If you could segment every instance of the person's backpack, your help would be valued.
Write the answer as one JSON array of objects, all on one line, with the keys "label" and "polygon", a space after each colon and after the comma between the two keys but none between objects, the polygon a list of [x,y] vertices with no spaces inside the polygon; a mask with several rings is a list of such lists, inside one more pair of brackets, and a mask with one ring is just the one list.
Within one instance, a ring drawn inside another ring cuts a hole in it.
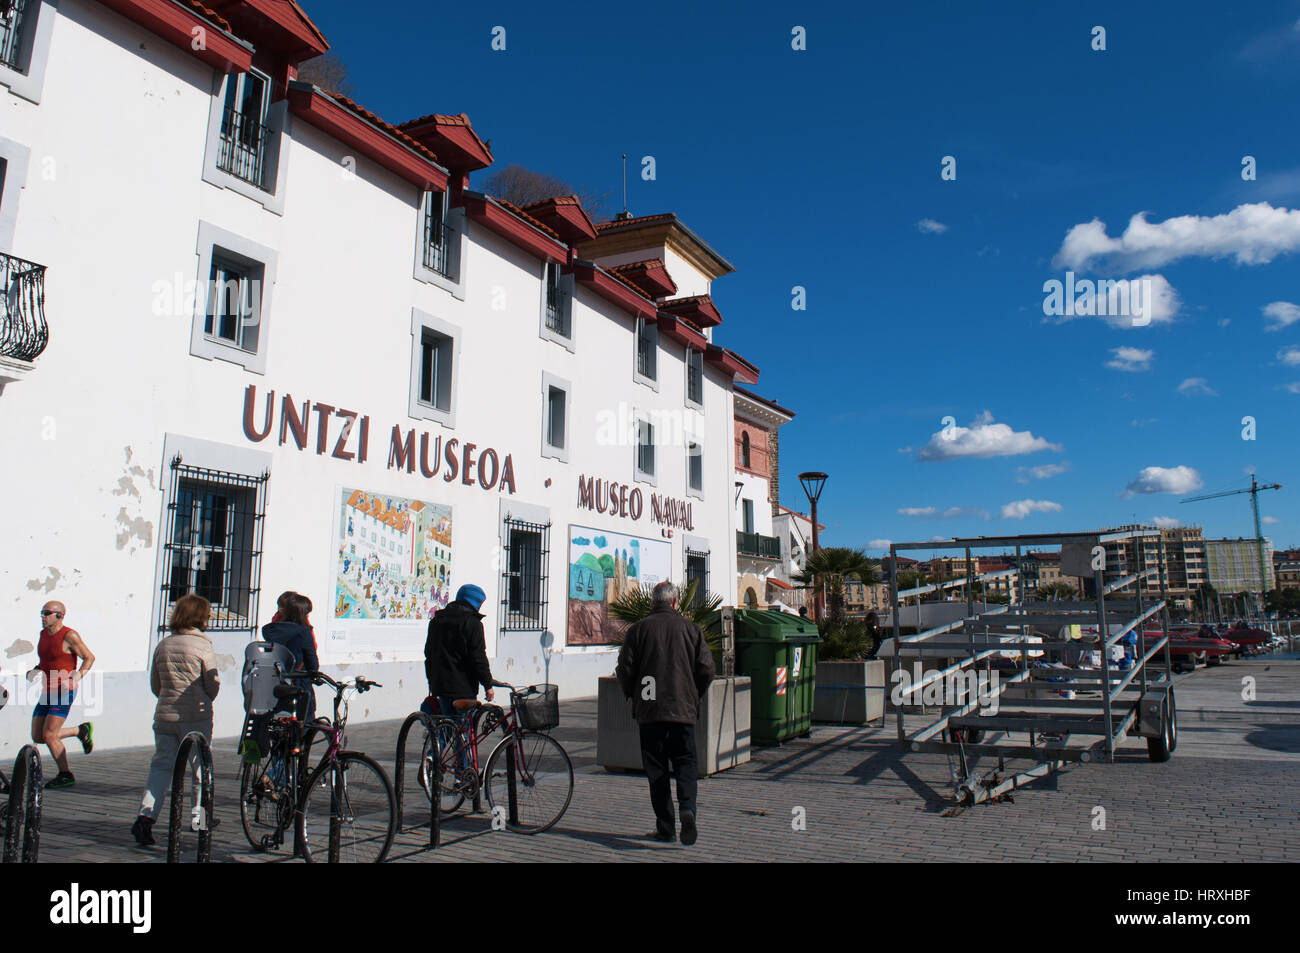
[{"label": "person's backpack", "polygon": [[294,681],[285,677],[294,667],[294,659],[288,648],[280,644],[263,641],[254,641],[247,646],[241,680],[246,718],[239,751],[249,761],[258,762],[269,748],[269,739],[266,730],[274,711],[280,703],[274,691],[280,685],[295,686]]}]

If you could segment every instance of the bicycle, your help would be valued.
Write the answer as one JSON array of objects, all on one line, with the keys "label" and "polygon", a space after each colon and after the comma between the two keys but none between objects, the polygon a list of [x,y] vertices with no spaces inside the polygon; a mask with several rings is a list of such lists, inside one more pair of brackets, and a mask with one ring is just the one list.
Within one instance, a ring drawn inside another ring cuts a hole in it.
[{"label": "bicycle", "polygon": [[[295,853],[308,862],[383,862],[396,834],[396,806],[391,783],[380,765],[364,753],[343,750],[348,712],[347,691],[362,692],[382,685],[359,677],[352,683],[339,682],[321,672],[291,673],[288,678],[309,678],[314,685],[326,684],[335,690],[333,721],[322,719],[306,723],[291,715],[277,715],[266,728],[271,743],[265,755],[255,762],[245,762],[240,783],[240,809],[246,837],[256,850],[278,849],[292,823],[295,834]],[[308,773],[311,744],[316,734],[325,737],[328,746],[318,765]],[[275,695],[283,700],[304,695],[308,689],[277,685]]]},{"label": "bicycle", "polygon": [[[426,734],[419,762],[418,780],[430,801],[438,800],[442,815],[455,813],[468,797],[477,805],[479,794],[485,795],[495,825],[499,818],[506,828],[518,833],[534,834],[549,830],[565,813],[573,795],[574,775],[571,762],[563,747],[545,731],[558,725],[558,693],[555,685],[530,686],[524,690],[499,681],[494,686],[510,689],[510,708],[473,702],[462,730],[458,720],[442,713],[434,717],[434,737]],[[479,771],[478,746],[498,729],[503,735]],[[464,760],[470,767],[459,767]]]}]

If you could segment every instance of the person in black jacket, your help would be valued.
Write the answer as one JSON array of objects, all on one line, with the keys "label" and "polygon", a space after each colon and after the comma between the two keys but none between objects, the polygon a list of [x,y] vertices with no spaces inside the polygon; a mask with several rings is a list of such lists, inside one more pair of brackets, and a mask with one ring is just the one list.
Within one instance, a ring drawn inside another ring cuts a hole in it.
[{"label": "person in black jacket", "polygon": [[[279,600],[278,621],[274,621],[261,628],[264,640],[285,646],[293,656],[295,670],[313,672],[320,670],[314,638],[308,622],[308,616],[312,608],[312,603],[307,597],[295,592],[286,592]],[[315,698],[313,686],[307,679],[293,679],[293,685],[308,689],[305,710],[298,709],[302,718],[309,720],[315,717]],[[287,703],[282,710],[290,710]]]},{"label": "person in black jacket", "polygon": [[[479,685],[484,687],[487,701],[494,700],[493,679],[486,653],[482,614],[477,611],[485,599],[485,592],[477,585],[467,583],[458,589],[455,600],[434,614],[429,623],[425,651],[425,668],[430,697],[437,699],[440,714],[464,720],[455,707],[454,702],[477,699]],[[468,751],[461,751],[462,768],[467,765]]]},{"label": "person in black jacket", "polygon": [[627,629],[615,672],[624,694],[632,700],[634,717],[639,722],[643,764],[647,775],[656,822],[655,839],[669,843],[676,839],[669,775],[670,765],[676,769],[678,803],[681,816],[681,843],[691,845],[697,838],[696,808],[697,768],[695,729],[701,697],[715,675],[713,659],[699,628],[677,611],[676,587],[668,580],[653,587],[653,612]]}]

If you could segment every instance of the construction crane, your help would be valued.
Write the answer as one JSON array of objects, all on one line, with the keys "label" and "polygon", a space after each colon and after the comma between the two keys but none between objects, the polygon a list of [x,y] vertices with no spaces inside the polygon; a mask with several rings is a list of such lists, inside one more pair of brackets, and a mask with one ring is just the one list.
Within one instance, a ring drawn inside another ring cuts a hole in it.
[{"label": "construction crane", "polygon": [[1281,489],[1281,484],[1257,484],[1254,474],[1251,474],[1251,487],[1186,498],[1178,502],[1185,503],[1247,493],[1251,494],[1251,504],[1255,528],[1260,576],[1261,612],[1263,608],[1266,586],[1266,578],[1261,519],[1259,511],[1257,494],[1262,491]]}]

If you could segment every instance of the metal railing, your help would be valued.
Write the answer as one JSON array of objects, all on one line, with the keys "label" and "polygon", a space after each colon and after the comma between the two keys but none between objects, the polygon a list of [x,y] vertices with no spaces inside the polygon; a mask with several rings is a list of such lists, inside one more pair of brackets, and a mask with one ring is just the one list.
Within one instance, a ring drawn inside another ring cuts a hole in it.
[{"label": "metal railing", "polygon": [[425,235],[423,261],[424,267],[434,271],[450,280],[454,280],[452,265],[452,243],[455,232],[450,226],[438,223],[435,217],[427,215]]},{"label": "metal railing", "polygon": [[0,64],[17,71],[26,72],[25,66],[20,61],[22,51],[23,28],[25,24],[25,13],[28,0],[0,0]]},{"label": "metal railing", "polygon": [[741,531],[737,531],[737,549],[739,555],[779,560],[781,556],[781,547],[779,538]]},{"label": "metal railing", "polygon": [[254,117],[243,113],[233,106],[225,108],[220,131],[220,146],[217,164],[220,170],[262,188],[267,134],[267,127]]},{"label": "metal railing", "polygon": [[[438,848],[440,841],[441,798],[434,795],[442,788],[440,753],[437,749],[437,735],[432,717],[421,711],[416,711],[409,715],[400,729],[395,756],[394,794],[397,806],[397,829],[399,833],[403,830],[404,816],[404,797],[406,786],[407,743],[412,729],[418,724],[422,729],[421,751],[416,754],[415,769],[418,777],[421,771],[426,771],[424,782],[428,789],[425,793],[430,805],[429,822],[429,848]],[[431,743],[432,755],[430,763],[426,766],[419,763],[426,741]]]},{"label": "metal railing", "polygon": [[48,328],[44,314],[44,286],[45,266],[0,253],[0,293],[4,294],[0,307],[0,357],[9,357],[33,362],[44,350],[48,342]]},{"label": "metal railing", "polygon": [[38,861],[43,791],[41,761],[38,750],[32,744],[26,744],[19,751],[10,785],[8,802],[0,810],[3,815],[3,863],[34,863]]},{"label": "metal railing", "polygon": [[[214,806],[213,765],[208,739],[199,731],[190,731],[181,741],[174,766],[171,785],[167,856],[167,863],[180,863],[182,818],[190,799],[190,781],[197,787],[195,804],[190,814],[189,829],[197,832],[197,863],[211,862],[211,832]],[[191,753],[193,749],[198,763],[196,772],[190,768]]]}]

